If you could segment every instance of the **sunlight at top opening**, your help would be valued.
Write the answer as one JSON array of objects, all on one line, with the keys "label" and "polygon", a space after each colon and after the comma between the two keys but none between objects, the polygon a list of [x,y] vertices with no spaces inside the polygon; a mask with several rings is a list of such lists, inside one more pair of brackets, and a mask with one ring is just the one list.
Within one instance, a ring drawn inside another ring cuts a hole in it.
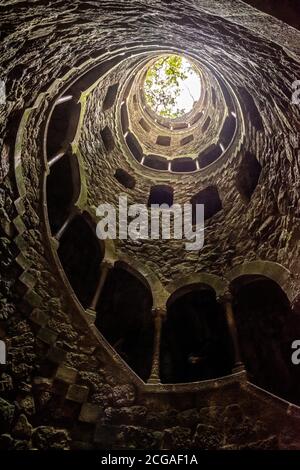
[{"label": "sunlight at top opening", "polygon": [[170,55],[161,57],[151,65],[147,71],[144,86],[144,91],[146,102],[151,109],[157,114],[166,118],[175,119],[188,113],[192,110],[196,102],[199,100],[201,92],[201,83],[199,74],[195,66],[184,57],[177,55]]}]

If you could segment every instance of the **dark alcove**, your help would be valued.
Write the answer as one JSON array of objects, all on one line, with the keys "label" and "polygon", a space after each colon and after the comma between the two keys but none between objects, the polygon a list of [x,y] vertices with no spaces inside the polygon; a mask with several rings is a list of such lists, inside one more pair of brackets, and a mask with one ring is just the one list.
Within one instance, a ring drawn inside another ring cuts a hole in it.
[{"label": "dark alcove", "polygon": [[116,97],[118,89],[118,83],[111,85],[108,87],[107,91],[103,104],[103,110],[105,111],[112,107],[114,104]]},{"label": "dark alcove", "polygon": [[151,370],[153,350],[153,317],[151,313],[152,301],[152,296],[147,286],[139,279],[134,275],[121,267],[116,266],[109,274],[97,307],[97,317],[95,323],[98,329],[119,354],[138,375],[145,381],[149,378]]},{"label": "dark alcove", "polygon": [[47,137],[47,158],[49,160],[68,147],[68,146],[73,140],[75,136],[79,120],[81,107],[80,103],[76,103],[72,99],[56,105],[54,109],[49,123]]},{"label": "dark alcove", "polygon": [[62,226],[70,213],[73,203],[77,200],[80,190],[80,179],[78,163],[76,156],[68,152],[51,166],[50,173],[47,178],[47,184],[46,188],[47,196],[47,204],[48,216],[51,232],[54,236]]},{"label": "dark alcove", "polygon": [[254,191],[258,183],[261,171],[261,165],[253,154],[247,151],[243,157],[243,158],[237,173],[236,182],[236,186],[244,201],[247,203],[249,202]]},{"label": "dark alcove", "polygon": [[118,168],[115,173],[114,176],[118,182],[124,186],[126,188],[130,189],[134,189],[136,182],[134,177],[127,172],[121,168]]},{"label": "dark alcove", "polygon": [[222,210],[222,205],[217,188],[214,186],[209,186],[196,194],[191,198],[192,210],[193,208],[192,216],[193,224],[197,223],[196,222],[196,204],[204,204],[204,219],[206,220],[210,218],[217,213]]},{"label": "dark alcove", "polygon": [[126,141],[129,149],[137,161],[141,161],[143,156],[143,152],[142,148],[137,139],[133,133],[129,132],[126,137]]},{"label": "dark alcove", "polygon": [[167,318],[162,331],[161,362],[161,377],[162,383],[181,383],[205,380],[223,376],[231,373],[233,362],[232,349],[224,313],[221,306],[216,301],[215,291],[207,287],[199,287],[178,297],[168,308]]},{"label": "dark alcove", "polygon": [[253,276],[244,276],[235,281],[234,285],[236,291],[234,309],[239,336],[239,339],[242,355],[250,380],[259,386],[290,401],[300,403],[299,395],[300,371],[292,364],[291,357],[292,352],[291,345],[294,339],[300,337],[300,317],[292,312],[287,297],[281,288],[272,280],[265,278],[257,278]]},{"label": "dark alcove", "polygon": [[85,309],[89,306],[97,287],[99,281],[100,271],[100,266],[103,256],[103,251],[99,242],[96,236],[95,229],[83,216],[76,216],[67,227],[60,240],[58,251],[58,255],[67,277],[78,299]]},{"label": "dark alcove", "polygon": [[151,187],[148,202],[148,206],[150,206],[153,204],[160,204],[158,205],[165,204],[172,206],[173,204],[173,188],[169,186],[165,185],[159,185]]}]

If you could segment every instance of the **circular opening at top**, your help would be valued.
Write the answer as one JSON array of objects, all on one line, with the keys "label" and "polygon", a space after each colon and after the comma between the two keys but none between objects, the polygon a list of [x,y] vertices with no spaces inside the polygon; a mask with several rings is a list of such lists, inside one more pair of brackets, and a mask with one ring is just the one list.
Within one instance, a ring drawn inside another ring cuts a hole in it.
[{"label": "circular opening at top", "polygon": [[196,66],[184,57],[179,55],[168,55],[161,57],[157,60],[148,68],[144,83],[144,94],[147,105],[158,115],[168,119],[175,119],[184,115],[190,112],[200,98],[201,90],[201,81]]}]

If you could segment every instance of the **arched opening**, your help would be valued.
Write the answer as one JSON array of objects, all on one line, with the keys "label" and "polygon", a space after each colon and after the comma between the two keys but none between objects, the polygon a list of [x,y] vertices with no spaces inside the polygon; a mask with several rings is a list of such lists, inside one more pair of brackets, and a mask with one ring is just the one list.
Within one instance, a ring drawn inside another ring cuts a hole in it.
[{"label": "arched opening", "polygon": [[290,401],[299,403],[300,380],[300,371],[292,364],[291,357],[292,352],[291,345],[294,340],[300,337],[300,318],[292,312],[287,296],[276,282],[265,277],[251,276],[241,276],[232,283],[235,292],[234,301],[234,310],[239,337],[239,341],[242,355],[250,380],[259,386]]},{"label": "arched opening", "polygon": [[193,125],[203,116],[203,112],[202,110],[198,112],[191,121],[190,124]]},{"label": "arched opening", "polygon": [[107,91],[103,104],[103,110],[105,111],[109,109],[113,106],[117,95],[118,87],[119,84],[117,83],[108,87]]},{"label": "arched opening", "polygon": [[214,290],[206,285],[198,285],[191,290],[182,294],[177,295],[175,300],[168,305],[167,318],[163,326],[162,332],[161,355],[161,377],[162,383],[184,383],[211,379],[230,374],[233,364],[233,353],[224,312],[217,302]]},{"label": "arched opening", "polygon": [[206,132],[211,122],[211,120],[210,116],[208,116],[205,121],[202,127],[202,131],[203,133]]},{"label": "arched opening", "polygon": [[68,146],[74,139],[78,125],[81,108],[80,103],[77,103],[72,100],[69,100],[56,105],[54,109],[49,123],[47,135],[47,158],[49,160],[68,147]]},{"label": "arched opening", "polygon": [[249,115],[250,120],[253,126],[259,131],[263,131],[264,127],[262,118],[259,112],[254,99],[253,97],[245,87],[239,87],[239,93],[241,97],[242,103],[244,104],[245,108]]},{"label": "arched opening", "polygon": [[226,117],[224,124],[219,136],[220,142],[223,146],[225,148],[227,148],[231,141],[235,132],[236,126],[236,120],[235,116],[231,115]]},{"label": "arched opening", "polygon": [[237,173],[236,182],[236,186],[244,201],[247,203],[249,202],[253,194],[258,183],[262,168],[260,164],[254,155],[247,151],[243,158]]},{"label": "arched opening", "polygon": [[191,198],[192,210],[192,216],[193,224],[197,223],[196,222],[196,208],[197,204],[204,204],[204,219],[206,220],[210,218],[217,213],[222,210],[222,205],[217,188],[214,186],[209,186],[196,194]]},{"label": "arched opening", "polygon": [[171,144],[171,137],[167,136],[158,136],[156,141],[157,145],[164,146],[170,146]]},{"label": "arched opening", "polygon": [[144,165],[150,168],[156,169],[159,170],[167,170],[168,168],[168,161],[163,157],[156,155],[149,155],[145,157],[144,161]]},{"label": "arched opening", "polygon": [[47,185],[46,189],[47,197],[47,204],[48,218],[52,234],[56,234],[67,218],[71,210],[74,203],[78,198],[80,191],[80,176],[77,158],[73,154],[68,152],[52,165],[50,173],[47,178]]},{"label": "arched opening", "polygon": [[191,135],[189,135],[180,140],[180,146],[182,146],[186,145],[194,140],[194,137],[192,133]]},{"label": "arched opening", "polygon": [[152,296],[148,287],[136,276],[117,264],[110,272],[105,283],[97,308],[96,326],[103,335],[118,353],[139,376],[145,381],[149,378],[151,370],[153,350],[153,336],[154,332],[153,323],[153,317],[151,312],[152,302]]},{"label": "arched opening", "polygon": [[150,132],[151,129],[147,122],[146,123],[145,119],[141,118],[139,122],[141,126],[146,132]]},{"label": "arched opening", "polygon": [[[104,61],[102,63],[95,66],[90,69],[85,73],[70,87],[68,91],[74,95],[79,97],[82,91],[87,89],[96,82],[95,81],[101,77],[114,66],[117,64],[119,58],[115,57]],[[89,54],[90,58],[98,57],[99,51],[94,51]]]},{"label": "arched opening", "polygon": [[169,186],[165,185],[159,185],[151,187],[150,193],[148,201],[148,206],[152,206],[150,205],[155,204],[161,205],[162,204],[167,204],[168,206],[172,206],[173,204],[173,188]]},{"label": "arched opening", "polygon": [[194,171],[197,169],[195,161],[192,159],[187,157],[183,157],[181,158],[177,158],[172,161],[171,166],[172,171],[177,172],[187,172]]},{"label": "arched opening", "polygon": [[220,80],[219,83],[226,105],[228,109],[228,111],[233,111],[234,109],[232,97],[230,93],[228,88],[222,80]]},{"label": "arched opening", "polygon": [[127,108],[125,101],[121,106],[121,124],[123,133],[125,133],[128,131],[129,125],[129,120]]},{"label": "arched opening", "polygon": [[201,153],[199,155],[198,159],[200,168],[204,168],[212,163],[218,159],[222,153],[222,150],[220,146],[215,144],[212,144],[206,149]]},{"label": "arched opening", "polygon": [[129,149],[137,161],[141,161],[143,156],[143,151],[141,146],[133,133],[129,132],[126,137],[126,141]]},{"label": "arched opening", "polygon": [[85,309],[88,307],[96,289],[99,280],[100,272],[100,265],[103,258],[103,250],[96,236],[94,227],[82,216],[77,215],[70,223],[61,237],[58,250],[58,255],[67,277],[78,299]]},{"label": "arched opening", "polygon": [[131,89],[135,76],[132,76],[129,81],[124,92],[123,98],[126,99],[127,99],[131,90]]},{"label": "arched opening", "polygon": [[172,122],[172,126],[173,130],[180,130],[184,129],[188,127],[188,124],[184,122],[178,123],[174,122],[173,124]]},{"label": "arched opening", "polygon": [[105,127],[105,128],[100,131],[101,136],[105,147],[108,152],[111,152],[115,147],[115,143],[112,132],[108,126]]},{"label": "arched opening", "polygon": [[216,104],[216,93],[214,88],[212,86],[211,88],[211,94],[212,104],[215,108]]},{"label": "arched opening", "polygon": [[118,168],[115,173],[114,176],[118,182],[124,186],[126,188],[130,189],[134,189],[136,182],[134,177],[124,170],[120,168]]}]

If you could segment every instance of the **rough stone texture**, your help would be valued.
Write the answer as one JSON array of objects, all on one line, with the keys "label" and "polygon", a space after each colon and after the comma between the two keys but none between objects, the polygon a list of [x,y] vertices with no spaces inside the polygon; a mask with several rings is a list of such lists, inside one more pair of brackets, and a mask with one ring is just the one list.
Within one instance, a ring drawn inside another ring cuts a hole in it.
[{"label": "rough stone texture", "polygon": [[[75,79],[81,64],[105,53],[132,45],[163,44],[194,50],[215,64],[221,63],[238,95],[241,87],[246,87],[254,98],[262,118],[264,128],[262,133],[247,121],[244,140],[229,164],[203,179],[186,176],[164,180],[174,186],[177,202],[185,202],[197,191],[209,184],[217,184],[224,210],[208,222],[205,249],[194,253],[186,253],[181,242],[173,241],[166,246],[160,243],[118,242],[117,249],[149,266],[165,285],[187,274],[202,271],[224,275],[232,267],[246,260],[262,259],[278,262],[290,269],[294,299],[299,295],[299,188],[299,108],[291,105],[291,81],[300,76],[299,58],[300,48],[299,33],[261,13],[252,11],[245,3],[225,1],[183,1],[167,2],[126,1],[121,5],[108,2],[37,2],[1,2],[1,75],[7,83],[7,104],[0,107],[1,128],[0,132],[1,160],[0,171],[1,233],[0,328],[2,337],[8,338],[8,365],[0,374],[0,449],[11,449],[126,448],[273,448],[299,448],[299,418],[288,414],[287,405],[253,389],[250,384],[233,388],[213,385],[207,390],[196,389],[184,395],[140,391],[132,375],[113,358],[111,352],[88,324],[69,289],[60,276],[46,235],[41,189],[45,166],[42,157],[42,131],[50,105],[65,84],[61,79],[68,71]],[[116,200],[114,170],[117,166],[136,173],[140,177],[135,193],[128,191],[130,201],[145,202],[153,179],[151,171],[141,172],[137,165],[123,154],[121,142],[108,160],[99,136],[104,119],[92,97],[100,98],[101,85],[88,99],[89,118],[82,129],[80,147],[86,171],[87,201],[90,206]],[[243,202],[235,183],[239,162],[247,149],[257,155],[263,168],[260,181],[248,205]],[[83,410],[82,400],[67,400],[70,386],[87,392],[84,397],[92,406]],[[22,124],[23,140],[15,146],[18,127],[24,111],[33,106],[27,122]],[[103,95],[108,84],[122,75],[128,65],[124,62],[117,78],[113,71],[103,82]],[[108,118],[116,132],[113,110]],[[178,258],[182,264],[178,273]]]}]

